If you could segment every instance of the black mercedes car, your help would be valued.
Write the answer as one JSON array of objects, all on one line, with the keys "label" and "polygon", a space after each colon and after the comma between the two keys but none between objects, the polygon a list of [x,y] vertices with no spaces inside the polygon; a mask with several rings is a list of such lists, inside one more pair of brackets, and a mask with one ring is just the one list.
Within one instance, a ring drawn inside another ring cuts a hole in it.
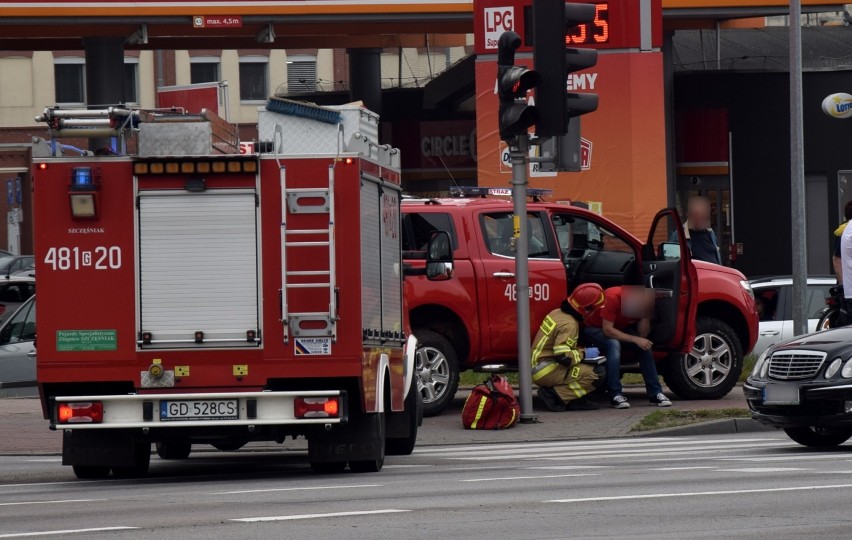
[{"label": "black mercedes car", "polygon": [[842,327],[783,341],[770,347],[760,355],[751,374],[744,385],[744,392],[753,418],[762,423],[783,429],[790,438],[800,444],[811,447],[832,447],[842,444],[852,436],[852,327]]}]

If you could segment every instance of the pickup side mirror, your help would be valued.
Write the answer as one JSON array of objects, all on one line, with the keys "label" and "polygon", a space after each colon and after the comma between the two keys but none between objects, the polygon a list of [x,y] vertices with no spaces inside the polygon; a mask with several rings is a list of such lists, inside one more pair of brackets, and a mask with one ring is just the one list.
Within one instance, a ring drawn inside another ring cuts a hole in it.
[{"label": "pickup side mirror", "polygon": [[452,277],[453,267],[453,257],[452,246],[449,235],[446,231],[434,231],[427,246],[426,269],[425,275],[429,281],[439,281],[448,280]]},{"label": "pickup side mirror", "polygon": [[680,245],[676,242],[668,242],[660,244],[660,248],[659,253],[662,260],[678,260],[681,258],[681,254]]}]

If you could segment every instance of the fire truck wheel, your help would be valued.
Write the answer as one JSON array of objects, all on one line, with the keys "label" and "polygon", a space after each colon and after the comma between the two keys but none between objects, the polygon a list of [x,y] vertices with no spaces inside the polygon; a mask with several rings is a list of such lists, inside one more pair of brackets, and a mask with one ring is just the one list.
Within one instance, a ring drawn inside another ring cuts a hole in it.
[{"label": "fire truck wheel", "polygon": [[322,474],[330,474],[342,472],[346,468],[347,464],[346,460],[341,462],[314,462],[310,464],[311,468],[316,472]]},{"label": "fire truck wheel", "polygon": [[110,467],[100,466],[89,466],[75,465],[72,467],[74,473],[78,479],[99,479],[108,478],[110,471]]},{"label": "fire truck wheel", "polygon": [[699,317],[696,322],[696,337],[691,351],[684,355],[672,355],[665,370],[664,379],[669,388],[682,399],[718,399],[728,394],[737,382],[742,371],[743,359],[742,347],[736,333],[729,325],[718,319],[710,317]]},{"label": "fire truck wheel", "polygon": [[379,472],[383,467],[385,455],[385,413],[370,413],[363,416],[363,424],[369,427],[367,431],[369,433],[378,434],[379,443],[377,455],[372,459],[349,461],[349,467],[351,472],[358,473]]},{"label": "fire truck wheel", "polygon": [[191,452],[192,445],[189,441],[179,440],[170,440],[156,443],[156,453],[161,459],[168,460],[183,460],[188,458]]},{"label": "fire truck wheel", "polygon": [[387,438],[385,450],[387,455],[410,455],[415,447],[418,430],[418,426],[422,424],[423,406],[422,401],[422,397],[417,390],[416,380],[412,377],[412,384],[405,401],[405,410],[398,413],[388,413],[394,415],[405,415],[409,428],[408,435],[404,437],[392,438]]},{"label": "fire truck wheel", "polygon": [[211,445],[218,450],[225,452],[230,452],[238,450],[244,446],[249,442],[245,440],[236,440],[232,441],[220,441]]},{"label": "fire truck wheel", "polygon": [[434,331],[423,329],[413,331],[419,342],[419,346],[415,355],[415,376],[418,388],[423,399],[424,415],[428,417],[440,414],[450,403],[454,399],[459,383],[459,366],[456,352],[451,342],[444,336]]},{"label": "fire truck wheel", "polygon": [[134,457],[134,465],[130,466],[116,467],[112,468],[113,475],[117,478],[140,478],[147,474],[150,462],[151,450],[150,444],[139,443],[133,446]]}]

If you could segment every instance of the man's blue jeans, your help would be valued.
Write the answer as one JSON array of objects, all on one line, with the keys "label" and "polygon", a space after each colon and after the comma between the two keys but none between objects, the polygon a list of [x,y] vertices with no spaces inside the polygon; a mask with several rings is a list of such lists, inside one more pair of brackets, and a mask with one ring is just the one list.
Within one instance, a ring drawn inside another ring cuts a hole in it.
[{"label": "man's blue jeans", "polygon": [[591,327],[583,327],[582,332],[587,345],[592,345],[598,347],[603,355],[606,356],[606,375],[605,384],[608,394],[612,396],[622,393],[620,366],[622,348],[633,351],[638,360],[648,396],[653,397],[662,392],[662,387],[659,381],[654,359],[651,351],[644,351],[634,344],[620,341],[616,339],[606,337],[601,328]]}]

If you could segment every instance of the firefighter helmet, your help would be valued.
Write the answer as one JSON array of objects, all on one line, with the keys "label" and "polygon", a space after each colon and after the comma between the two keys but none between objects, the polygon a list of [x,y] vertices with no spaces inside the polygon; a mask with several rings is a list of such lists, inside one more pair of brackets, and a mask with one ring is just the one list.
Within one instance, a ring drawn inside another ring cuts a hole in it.
[{"label": "firefighter helmet", "polygon": [[585,283],[578,286],[567,299],[572,308],[584,317],[588,317],[603,305],[605,299],[604,292],[601,286],[595,283]]}]

